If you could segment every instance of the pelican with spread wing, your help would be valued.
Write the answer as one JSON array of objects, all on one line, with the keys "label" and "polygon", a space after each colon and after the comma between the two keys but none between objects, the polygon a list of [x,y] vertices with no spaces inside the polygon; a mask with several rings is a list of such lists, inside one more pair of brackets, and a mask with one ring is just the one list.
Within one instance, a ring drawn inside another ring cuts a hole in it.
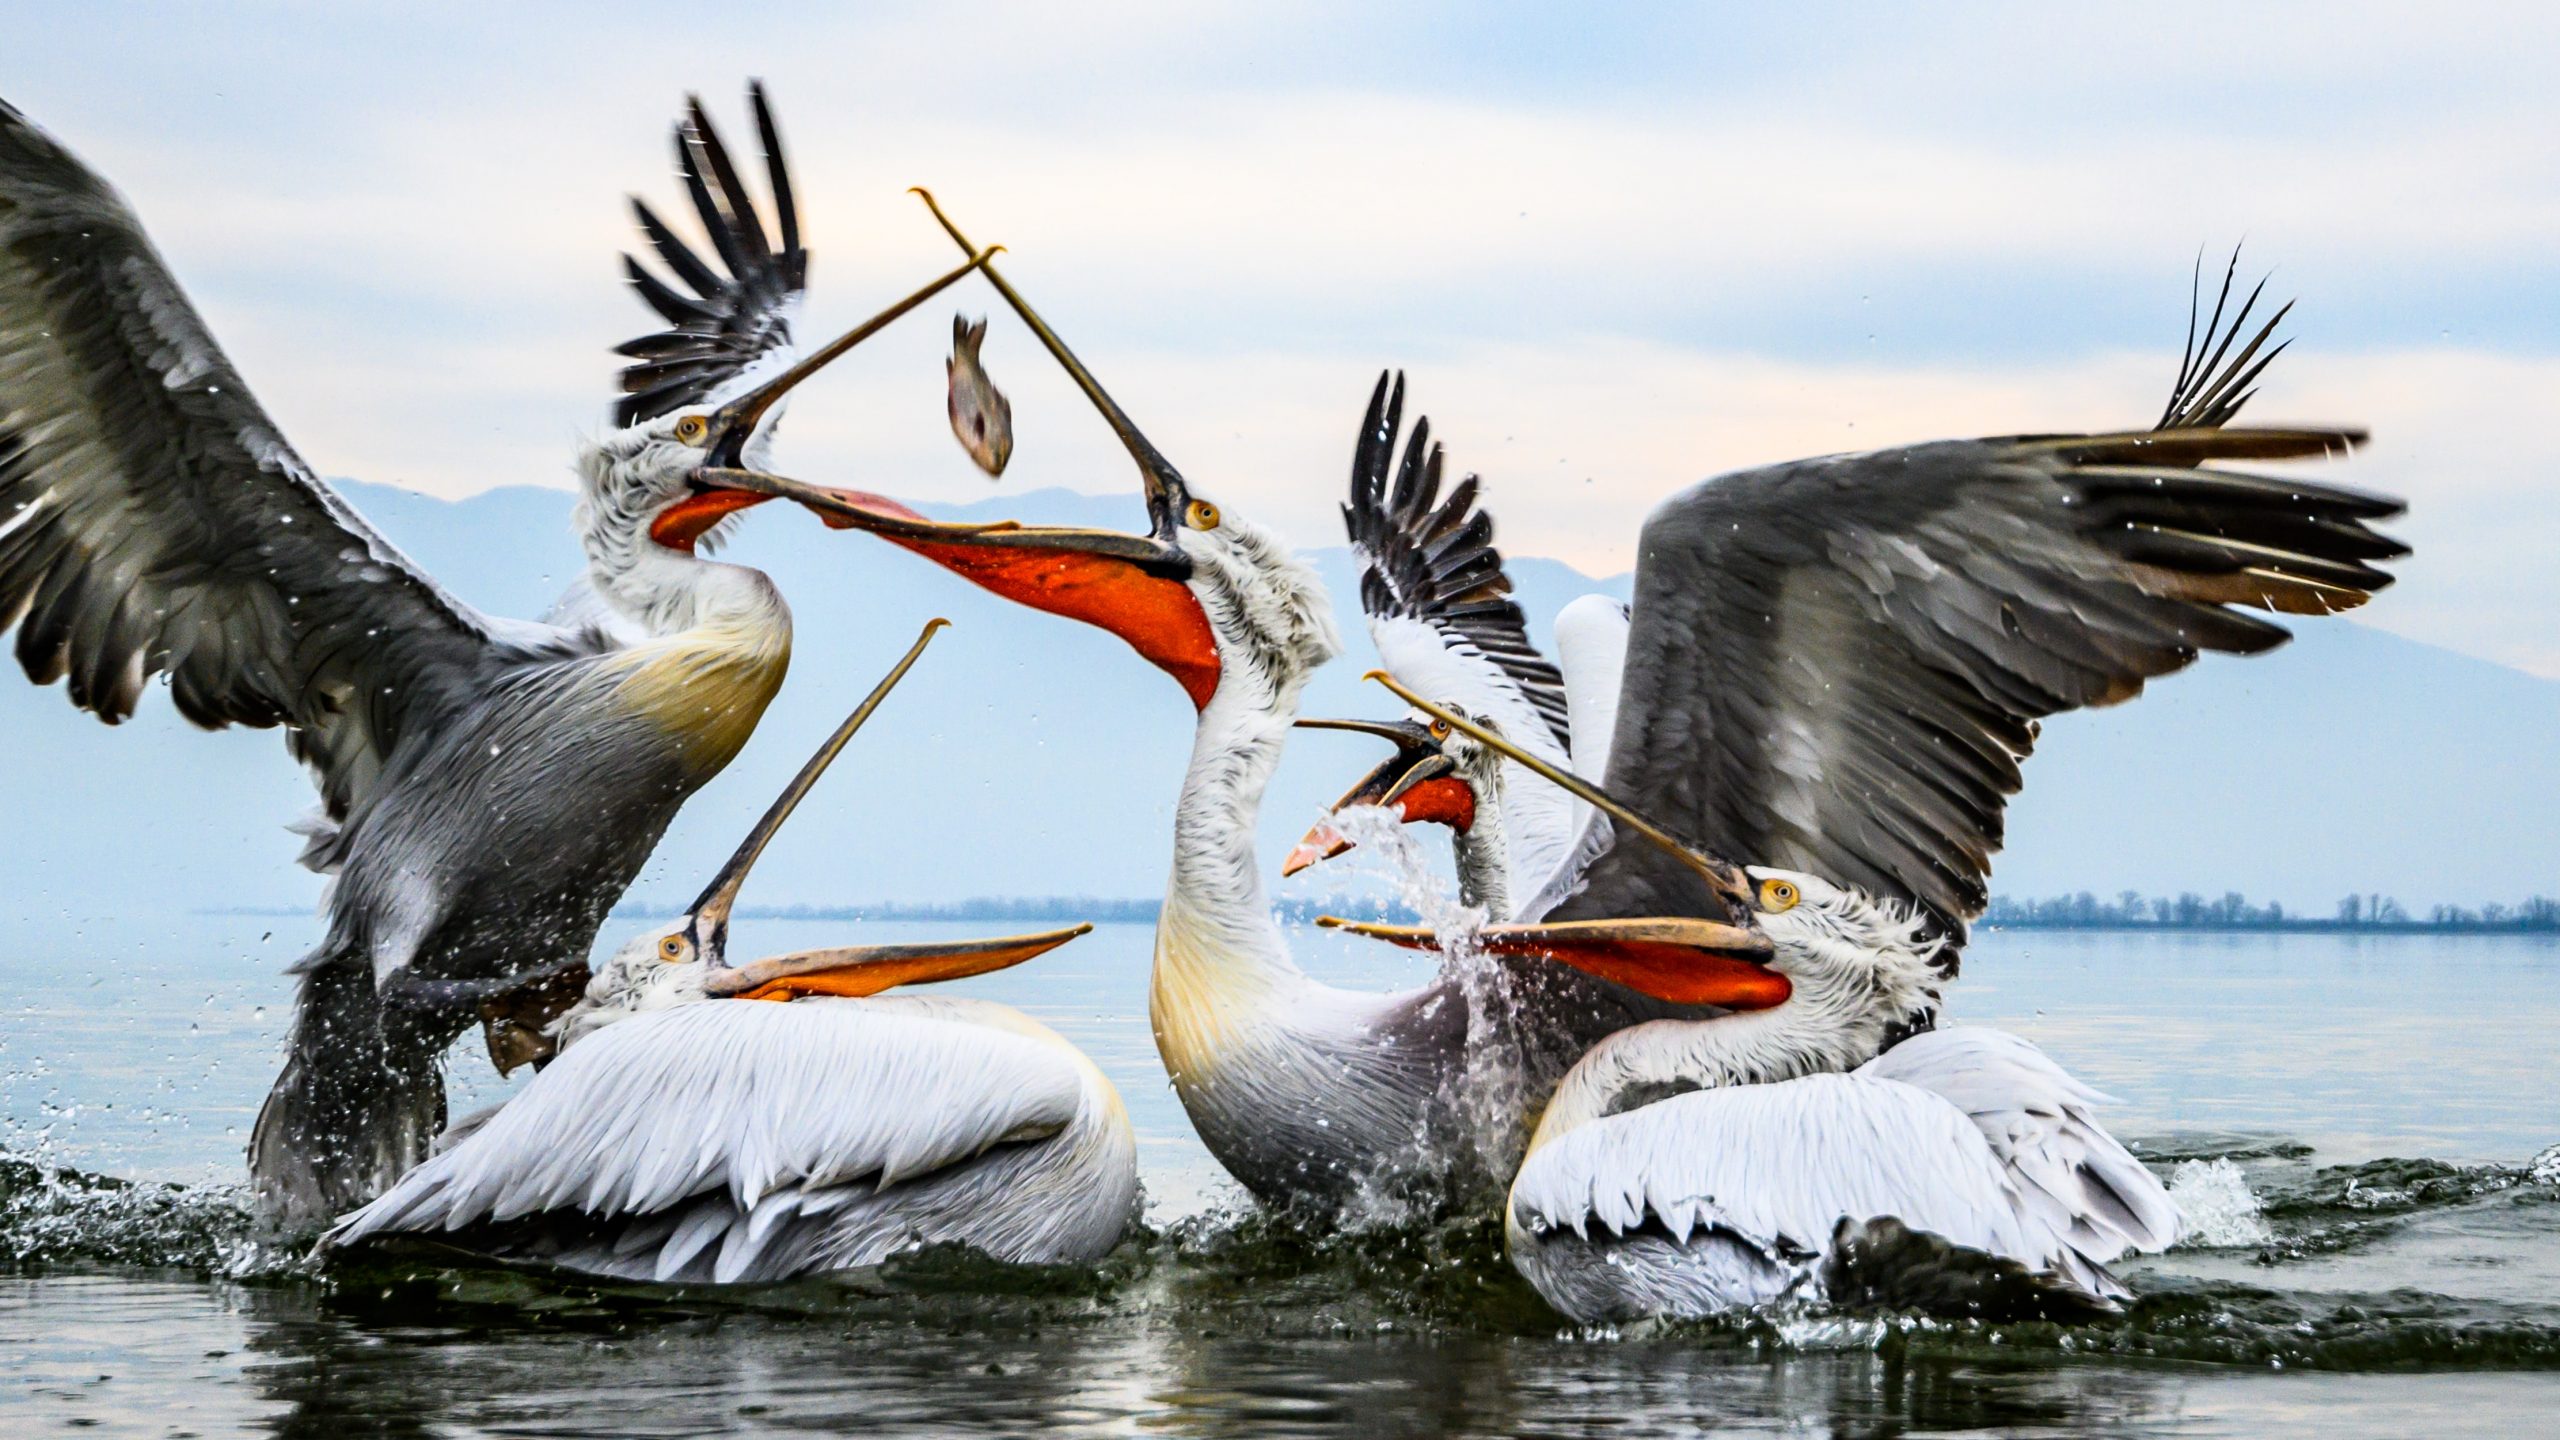
[{"label": "pelican with spread wing", "polygon": [[445,1117],[438,1058],[454,1038],[524,985],[581,966],[596,929],[681,804],[740,750],[781,682],[790,652],[790,612],[764,574],[704,558],[697,545],[724,516],[782,493],[837,515],[875,502],[771,481],[758,473],[786,393],[845,349],[967,273],[974,260],[805,358],[791,348],[806,257],[778,134],[760,88],[752,93],[778,234],[765,221],[698,101],[675,131],[679,169],[717,260],[704,260],[641,202],[640,224],[674,283],[630,260],[631,279],[668,327],[630,343],[616,428],[580,448],[578,529],[587,569],[550,624],[483,616],[418,570],[317,475],[269,420],[115,191],[19,112],[0,105],[0,623],[27,674],[112,724],[132,713],[157,675],[180,713],[201,726],[280,726],[322,796],[302,863],[332,876],[325,939],[304,958],[288,1057],[251,1138],[251,1170],[264,1202],[291,1219],[321,1219],[362,1201],[423,1156]]},{"label": "pelican with spread wing", "polygon": [[520,1093],[469,1126],[325,1238],[330,1249],[396,1236],[420,1236],[508,1260],[542,1262],[593,1274],[650,1281],[763,1282],[872,1264],[920,1244],[963,1244],[1005,1261],[1051,1263],[1097,1259],[1117,1242],[1136,1210],[1135,1140],[1116,1090],[1081,1051],[1019,1011],[986,1001],[883,991],[995,971],[1040,956],[1091,926],[996,939],[820,949],[733,966],[725,959],[729,913],[751,867],[801,799],[944,623],[936,620],[866,700],[823,744],[683,917],[626,943],[555,1024],[561,1051]]},{"label": "pelican with spread wing", "polygon": [[[1530,640],[1474,474],[1444,488],[1444,451],[1420,418],[1396,457],[1405,399],[1404,378],[1379,379],[1343,518],[1362,568],[1360,593],[1371,636],[1386,670],[1407,687],[1462,711],[1540,758],[1587,776],[1605,776],[1621,703],[1643,708],[1651,699],[1624,686],[1631,610],[1608,595],[1585,595],[1555,616],[1553,661]],[[1425,717],[1392,721],[1304,720],[1303,726],[1370,732],[1395,745],[1390,758],[1350,788],[1335,808],[1380,804],[1406,822],[1449,826],[1462,899],[1507,920],[1565,865],[1592,812],[1534,773],[1503,764],[1492,750]],[[2265,283],[2236,296],[2236,253],[2208,315],[2195,290],[2182,363],[2154,432],[2220,429],[2240,414],[2268,366],[2290,343],[2275,339],[2290,304],[2250,329]],[[2158,546],[2175,545],[2160,519],[2203,527],[2197,540],[2249,540],[2247,504],[2225,496],[2221,513],[2192,506],[2141,516],[2119,500],[2103,519],[2150,529]],[[2390,579],[2369,565],[2405,553],[2404,546],[2368,533],[2360,539],[2330,535],[2331,558],[2352,564],[2335,602],[2344,607]],[[1890,451],[1869,486],[1852,491],[1850,507],[1830,516],[1785,507],[1763,506],[1748,518],[1771,531],[1828,524],[1851,533],[1879,520],[1856,507],[1864,493],[1893,485]],[[2333,510],[2349,525],[2386,515],[2396,507],[2339,491],[2323,505],[2306,494],[2293,500],[2307,520]],[[1286,876],[1351,848],[1329,820],[1312,829],[1283,865]],[[2023,598],[2046,606],[2049,626],[2070,624],[2068,607],[2048,588],[2029,586]],[[1749,476],[1701,487],[1715,505]],[[1713,510],[1702,524],[1740,526],[1746,516]],[[1791,663],[1821,669],[1823,654],[1797,650]],[[1744,535],[1733,546],[1746,556],[1768,548]],[[2105,644],[2106,612],[2097,613],[2091,635]],[[2259,634],[2239,646],[2260,649],[2280,637]],[[1981,601],[2014,604],[1995,585]],[[1950,545],[1944,555],[1962,561],[1968,550]]]}]

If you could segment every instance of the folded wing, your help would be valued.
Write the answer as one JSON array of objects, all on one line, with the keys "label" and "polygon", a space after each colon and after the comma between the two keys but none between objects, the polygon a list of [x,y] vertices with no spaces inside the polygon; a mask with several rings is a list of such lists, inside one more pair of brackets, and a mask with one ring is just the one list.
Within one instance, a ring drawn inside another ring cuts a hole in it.
[{"label": "folded wing", "polygon": [[335,1246],[393,1232],[431,1235],[557,1213],[631,1223],[657,1218],[674,1223],[636,1228],[661,1248],[647,1263],[680,1274],[703,1242],[723,1242],[722,1280],[752,1272],[758,1242],[751,1217],[820,1214],[905,1185],[923,1183],[1007,1144],[1053,1137],[1076,1117],[1083,1086],[1072,1059],[1028,1036],[860,1003],[813,1000],[784,1003],[718,1001],[653,1012],[605,1028],[561,1053],[530,1085],[461,1141],[430,1158],[330,1233]]}]

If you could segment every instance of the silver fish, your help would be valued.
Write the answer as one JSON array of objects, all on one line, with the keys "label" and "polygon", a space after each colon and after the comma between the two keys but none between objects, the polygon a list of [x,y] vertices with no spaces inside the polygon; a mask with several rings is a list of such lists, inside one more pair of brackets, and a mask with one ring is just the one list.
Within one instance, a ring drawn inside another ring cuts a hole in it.
[{"label": "silver fish", "polygon": [[955,314],[951,357],[945,362],[948,379],[948,412],[955,435],[974,461],[989,477],[1000,477],[1011,455],[1010,403],[983,370],[978,354],[988,326],[983,318],[973,324]]}]

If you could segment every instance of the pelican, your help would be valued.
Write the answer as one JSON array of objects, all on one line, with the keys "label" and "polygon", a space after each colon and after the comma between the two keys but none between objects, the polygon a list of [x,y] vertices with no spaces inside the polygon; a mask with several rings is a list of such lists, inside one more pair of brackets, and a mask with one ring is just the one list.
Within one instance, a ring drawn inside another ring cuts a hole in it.
[{"label": "pelican", "polygon": [[[1389,675],[1484,724],[1545,762],[1603,776],[1617,719],[1628,639],[1629,608],[1607,594],[1582,596],[1557,612],[1552,662],[1530,640],[1473,474],[1443,492],[1444,452],[1422,417],[1395,461],[1405,399],[1403,375],[1381,375],[1372,397],[1368,430],[1342,516],[1362,568],[1360,595],[1372,639]],[[1496,752],[1424,716],[1389,722],[1307,719],[1300,726],[1370,732],[1395,745],[1391,757],[1349,789],[1334,808],[1381,805],[1405,822],[1449,827],[1461,900],[1505,920],[1561,867],[1591,812],[1535,773],[1503,764]],[[2238,257],[2235,250],[2209,316],[2201,307],[2201,273],[2196,274],[2182,362],[2155,431],[2226,427],[2254,395],[2256,382],[2290,341],[2270,342],[2292,306],[2281,307],[2241,343],[2264,291],[2264,279],[2233,306]],[[1348,850],[1353,843],[1327,819],[1314,826],[1283,863],[1284,877]]]},{"label": "pelican", "polygon": [[696,548],[726,515],[781,494],[843,512],[868,501],[757,480],[785,394],[835,357],[967,273],[967,263],[802,359],[791,347],[806,258],[778,133],[760,87],[750,90],[780,232],[772,236],[697,100],[675,133],[680,170],[719,263],[707,263],[636,199],[640,225],[676,284],[625,257],[634,285],[669,327],[629,343],[615,428],[580,447],[577,527],[587,569],[548,623],[483,616],[416,568],[306,465],[252,396],[124,203],[102,179],[18,112],[0,105],[0,622],[28,675],[112,724],[132,714],[156,674],[180,713],[200,726],[280,726],[321,793],[301,863],[331,877],[325,938],[303,958],[287,1060],[253,1130],[249,1162],[264,1205],[287,1220],[321,1220],[365,1199],[420,1158],[445,1119],[439,1055],[474,1019],[509,1016],[508,994],[581,965],[596,930],[682,803],[738,753],[782,680],[790,652],[789,610],[764,574],[706,560]]},{"label": "pelican", "polygon": [[[2177,1239],[2179,1213],[2159,1181],[2091,1118],[2099,1096],[2022,1039],[1980,1027],[1936,1029],[1950,936],[1919,906],[1886,903],[1812,875],[1755,867],[1744,870],[1756,921],[1775,944],[1764,974],[1730,965],[1700,971],[1667,954],[1646,965],[1587,948],[1557,948],[1557,959],[1672,998],[1728,1006],[1721,1017],[1651,1021],[1602,1039],[1562,1078],[1540,1116],[1505,1206],[1506,1241],[1515,1267],[1557,1310],[1586,1325],[1879,1293],[1904,1306],[1980,1306],[1993,1279],[2023,1271],[2042,1310],[2111,1309],[2129,1293],[2104,1268],[2128,1251],[2159,1252]],[[1619,800],[1574,786],[1572,790],[1690,867],[1702,860]],[[1435,723],[1530,764],[1526,749],[1442,706],[1414,701]],[[1351,924],[1347,928],[1409,941],[1400,928]],[[1964,1264],[1947,1247],[1997,1264]]]},{"label": "pelican", "polygon": [[1096,1260],[1116,1244],[1136,1210],[1135,1139],[1116,1090],[1081,1051],[1019,1011],[983,1000],[883,993],[891,988],[985,973],[1026,961],[1090,930],[1090,925],[993,940],[820,949],[730,966],[725,957],[728,915],[750,868],[798,802],[946,621],[934,620],[866,701],[823,744],[685,915],[623,945],[555,1024],[560,1052],[521,1091],[324,1236],[324,1251],[393,1236],[422,1236],[510,1261],[537,1261],[592,1274],[660,1282],[750,1283],[863,1266],[924,1244],[959,1243],[1012,1263]]}]

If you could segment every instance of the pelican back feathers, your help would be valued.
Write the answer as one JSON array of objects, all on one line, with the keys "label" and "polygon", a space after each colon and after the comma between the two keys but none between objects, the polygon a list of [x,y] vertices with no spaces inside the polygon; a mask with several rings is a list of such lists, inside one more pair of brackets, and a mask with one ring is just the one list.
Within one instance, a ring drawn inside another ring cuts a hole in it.
[{"label": "pelican back feathers", "polygon": [[501,1110],[333,1230],[324,1244],[339,1248],[398,1233],[442,1238],[474,1250],[622,1278],[723,1283],[769,1280],[869,1265],[923,1244],[960,1243],[1004,1261],[1052,1263],[1094,1260],[1116,1243],[1136,1209],[1135,1144],[1117,1095],[1092,1064],[1048,1030],[1000,1005],[937,997],[879,997],[863,1000],[711,1001],[646,1012],[596,1030],[568,1048]]}]

